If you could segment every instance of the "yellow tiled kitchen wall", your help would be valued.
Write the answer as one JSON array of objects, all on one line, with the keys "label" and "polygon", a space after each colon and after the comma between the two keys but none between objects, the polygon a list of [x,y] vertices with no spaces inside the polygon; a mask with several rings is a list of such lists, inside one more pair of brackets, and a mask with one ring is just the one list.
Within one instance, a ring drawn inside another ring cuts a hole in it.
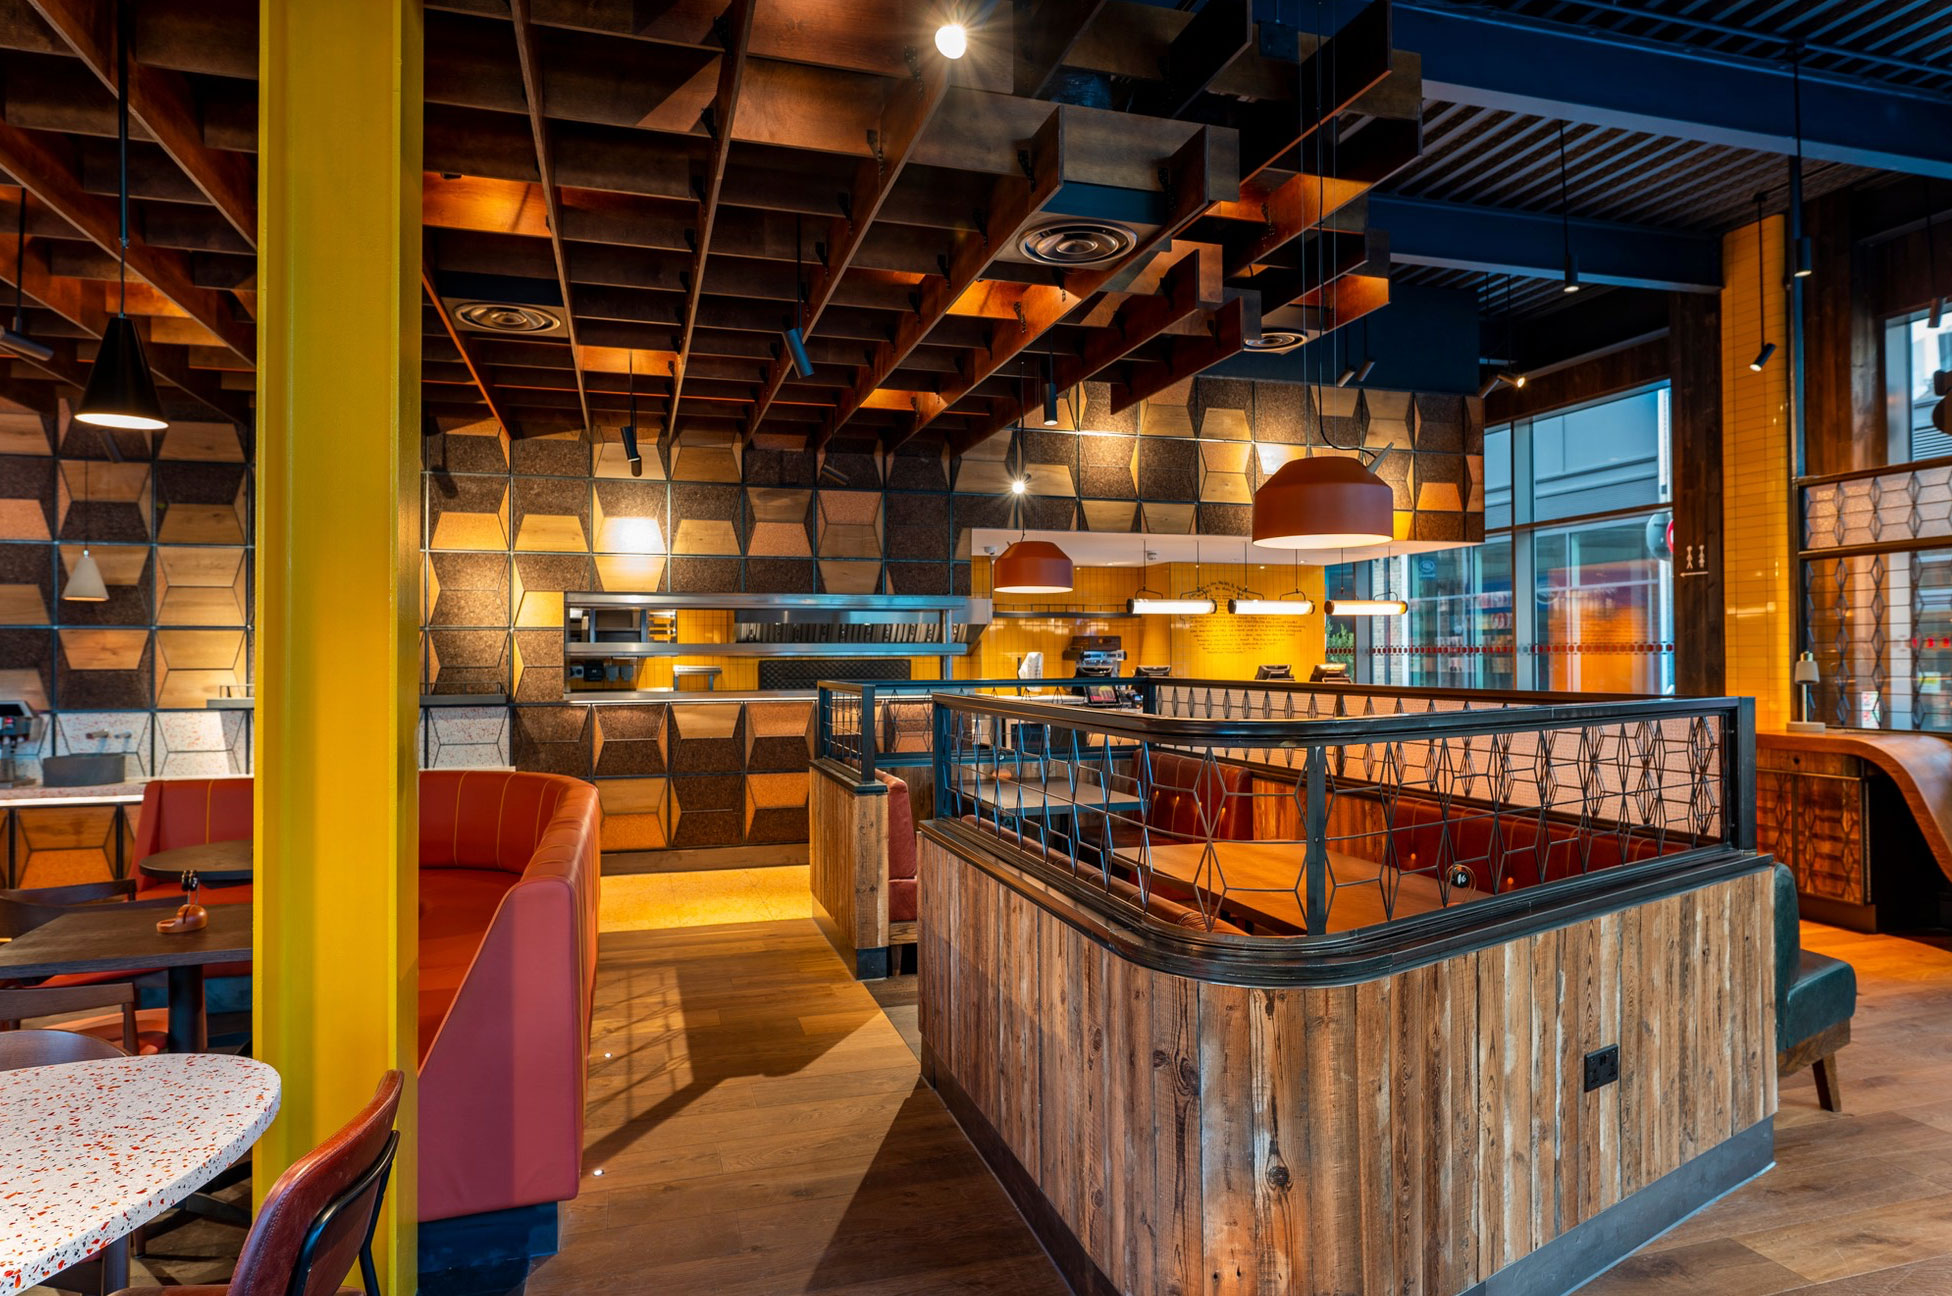
[{"label": "yellow tiled kitchen wall", "polygon": [[[1758,730],[1780,729],[1789,715],[1794,647],[1795,550],[1788,517],[1791,474],[1788,398],[1791,366],[1784,281],[1784,219],[1775,216],[1730,232],[1723,240],[1724,287],[1721,293],[1723,426],[1723,547],[1727,692],[1755,697]],[[1778,351],[1759,374],[1749,366],[1765,341],[1775,341]],[[1758,284],[1758,242],[1763,272]]]}]

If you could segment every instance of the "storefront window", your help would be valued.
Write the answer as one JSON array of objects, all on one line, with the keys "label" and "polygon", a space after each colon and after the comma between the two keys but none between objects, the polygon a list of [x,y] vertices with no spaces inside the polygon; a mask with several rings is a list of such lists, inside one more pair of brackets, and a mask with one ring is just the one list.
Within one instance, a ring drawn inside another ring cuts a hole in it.
[{"label": "storefront window", "polygon": [[1933,328],[1924,312],[1890,320],[1887,329],[1887,381],[1892,450],[1897,461],[1918,460],[1952,455],[1952,436],[1932,425],[1931,412],[1940,399],[1934,389],[1934,373],[1952,370],[1952,317]]},{"label": "storefront window", "polygon": [[1487,429],[1483,446],[1487,540],[1479,546],[1396,557],[1329,570],[1329,590],[1345,585],[1357,596],[1404,598],[1410,609],[1401,617],[1329,618],[1330,657],[1346,651],[1358,680],[1386,685],[1670,694],[1674,686],[1670,489],[1669,389],[1664,385]]}]

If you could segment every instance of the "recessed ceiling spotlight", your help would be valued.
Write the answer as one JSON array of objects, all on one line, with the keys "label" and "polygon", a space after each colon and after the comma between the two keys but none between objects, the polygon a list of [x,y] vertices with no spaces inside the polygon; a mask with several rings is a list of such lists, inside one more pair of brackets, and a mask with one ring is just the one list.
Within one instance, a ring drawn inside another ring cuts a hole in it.
[{"label": "recessed ceiling spotlight", "polygon": [[1114,222],[1076,219],[1062,219],[1045,223],[1032,228],[1023,235],[1019,246],[1023,256],[1036,263],[1065,267],[1089,266],[1106,263],[1125,255],[1136,245],[1136,236],[1130,228]]},{"label": "recessed ceiling spotlight", "polygon": [[564,327],[562,318],[550,310],[530,305],[484,302],[468,302],[457,307],[454,313],[458,322],[480,331],[513,334],[545,333]]},{"label": "recessed ceiling spotlight", "polygon": [[935,44],[939,52],[945,57],[952,60],[961,59],[966,54],[968,46],[968,31],[962,24],[952,22],[943,24],[937,28],[934,37]]},{"label": "recessed ceiling spotlight", "polygon": [[1022,495],[1026,493],[1028,488],[1028,482],[1026,478],[1016,478],[1011,481],[1010,486],[1011,493],[1014,495]]}]

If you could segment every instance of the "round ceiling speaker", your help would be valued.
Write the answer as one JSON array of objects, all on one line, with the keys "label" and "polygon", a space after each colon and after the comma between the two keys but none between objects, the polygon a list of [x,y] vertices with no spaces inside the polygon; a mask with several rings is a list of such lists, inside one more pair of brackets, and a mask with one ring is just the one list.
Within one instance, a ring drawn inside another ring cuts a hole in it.
[{"label": "round ceiling speaker", "polygon": [[460,306],[456,312],[457,319],[471,327],[485,331],[514,334],[544,333],[560,328],[563,322],[560,316],[547,309],[524,305],[478,302]]},{"label": "round ceiling speaker", "polygon": [[1020,246],[1023,256],[1037,263],[1065,267],[1092,266],[1115,260],[1131,251],[1136,244],[1136,235],[1125,226],[1109,222],[1068,219],[1044,224],[1030,230],[1023,237]]},{"label": "round ceiling speaker", "polygon": [[1255,351],[1268,351],[1277,352],[1291,350],[1303,344],[1307,340],[1301,333],[1283,330],[1265,330],[1258,341],[1243,342],[1243,349]]}]

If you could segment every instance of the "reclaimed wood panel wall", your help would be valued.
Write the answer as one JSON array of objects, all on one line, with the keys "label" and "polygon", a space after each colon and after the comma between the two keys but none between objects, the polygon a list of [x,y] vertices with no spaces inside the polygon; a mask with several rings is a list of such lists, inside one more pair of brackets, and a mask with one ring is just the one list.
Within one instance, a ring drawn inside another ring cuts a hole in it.
[{"label": "reclaimed wood panel wall", "polygon": [[884,947],[890,944],[887,887],[888,795],[858,795],[851,780],[844,781],[822,765],[811,769],[809,869],[811,892],[816,903],[831,922],[830,940],[847,942],[849,951]]},{"label": "reclaimed wood panel wall", "polygon": [[[1461,1292],[1775,1111],[1771,890],[1766,870],[1350,987],[1269,989],[1205,983],[1132,964],[925,834],[921,840],[921,1030],[939,1081],[951,1077],[1007,1146],[1103,1274],[1123,1293]],[[1621,1046],[1621,1081],[1584,1093],[1583,1054],[1615,1042]]]}]

